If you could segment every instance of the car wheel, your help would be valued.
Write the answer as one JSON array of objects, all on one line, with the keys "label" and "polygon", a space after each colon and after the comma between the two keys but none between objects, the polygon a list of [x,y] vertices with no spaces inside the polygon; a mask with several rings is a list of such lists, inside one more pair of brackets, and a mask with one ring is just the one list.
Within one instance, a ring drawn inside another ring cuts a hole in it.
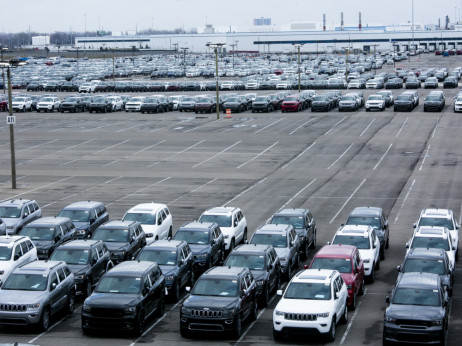
[{"label": "car wheel", "polygon": [[66,309],[68,314],[73,314],[75,307],[75,292],[72,290],[69,295],[68,301],[67,302]]},{"label": "car wheel", "polygon": [[91,295],[92,291],[92,283],[90,279],[87,279],[85,287],[85,296],[88,297]]},{"label": "car wheel", "polygon": [[342,324],[346,324],[348,321],[348,309],[347,302],[345,302],[345,306],[344,311],[343,313],[340,321]]},{"label": "car wheel", "polygon": [[356,310],[357,300],[357,296],[356,292],[353,292],[353,296],[351,305],[350,305],[349,309],[353,311]]},{"label": "car wheel", "polygon": [[144,328],[144,324],[145,316],[144,311],[140,311],[140,312],[136,321],[136,325],[134,327],[134,334],[137,336],[141,336],[143,332]]},{"label": "car wheel", "polygon": [[191,334],[190,333],[188,329],[186,328],[184,328],[180,327],[180,333],[183,338],[189,338]]},{"label": "car wheel", "polygon": [[240,243],[245,244],[246,244],[248,239],[248,237],[247,232],[248,234],[247,228],[245,228],[242,240],[242,242]]},{"label": "car wheel", "polygon": [[172,239],[173,235],[172,234],[172,227],[170,226],[167,238],[170,239]]},{"label": "car wheel", "polygon": [[[375,270],[379,270],[380,268],[380,261],[381,263],[380,259],[380,258],[379,258],[375,265]],[[380,257],[380,255],[378,256]]]},{"label": "car wheel", "polygon": [[316,230],[315,228],[313,236],[313,240],[310,246],[311,249],[314,249],[316,246]]},{"label": "car wheel", "polygon": [[309,250],[308,239],[306,239],[302,255],[303,255],[303,259],[307,259]]},{"label": "car wheel", "polygon": [[381,247],[380,250],[380,260],[385,260],[385,246],[383,247]]},{"label": "car wheel", "polygon": [[283,339],[283,333],[279,331],[278,331],[273,328],[273,339],[276,341],[282,341]]},{"label": "car wheel", "polygon": [[39,322],[41,330],[43,331],[47,331],[50,325],[50,311],[48,307],[45,307],[42,313],[42,316],[40,322]]},{"label": "car wheel", "polygon": [[235,239],[233,238],[230,243],[229,252],[230,252],[234,249],[235,245]]},{"label": "car wheel", "polygon": [[375,263],[372,268],[371,273],[368,278],[369,283],[372,283],[370,284],[374,283],[375,279]]},{"label": "car wheel", "polygon": [[329,342],[333,342],[335,340],[336,330],[336,321],[334,316],[331,322],[331,326],[327,334],[327,341]]},{"label": "car wheel", "polygon": [[255,297],[253,304],[252,310],[249,317],[250,321],[254,321],[257,320],[258,314],[258,305],[257,300]]},{"label": "car wheel", "polygon": [[233,331],[233,335],[235,338],[239,338],[241,336],[242,332],[242,320],[240,315],[238,314],[235,319],[235,321]]},{"label": "car wheel", "polygon": [[174,286],[174,291],[172,297],[174,299],[172,299],[176,304],[180,298],[180,286],[178,280],[176,280]]},{"label": "car wheel", "polygon": [[364,277],[361,282],[360,287],[358,293],[359,296],[362,296],[364,293],[364,286],[365,284]]},{"label": "car wheel", "polygon": [[292,274],[292,267],[291,263],[288,263],[288,267],[286,277],[288,282],[289,281],[290,281]]},{"label": "car wheel", "polygon": [[388,249],[389,247],[389,237],[387,237],[386,244],[385,245],[385,249]]},{"label": "car wheel", "polygon": [[165,297],[163,293],[158,304],[156,311],[156,316],[158,317],[162,317],[164,315],[165,311]]}]

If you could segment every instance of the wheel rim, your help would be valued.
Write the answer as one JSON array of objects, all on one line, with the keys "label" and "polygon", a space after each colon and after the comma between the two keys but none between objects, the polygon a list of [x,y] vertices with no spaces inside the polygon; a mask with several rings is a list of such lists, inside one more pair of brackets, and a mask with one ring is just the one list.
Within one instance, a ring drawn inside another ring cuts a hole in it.
[{"label": "wheel rim", "polygon": [[71,293],[70,297],[69,298],[68,309],[70,313],[73,313],[75,306],[75,297],[74,293]]},{"label": "wheel rim", "polygon": [[92,286],[90,281],[87,281],[86,289],[86,293],[87,297],[91,295],[91,290]]},{"label": "wheel rim", "polygon": [[42,326],[44,330],[47,330],[49,326],[49,312],[47,308],[46,310],[44,310],[42,318]]},{"label": "wheel rim", "polygon": [[244,231],[243,242],[246,243],[247,241],[247,230]]}]

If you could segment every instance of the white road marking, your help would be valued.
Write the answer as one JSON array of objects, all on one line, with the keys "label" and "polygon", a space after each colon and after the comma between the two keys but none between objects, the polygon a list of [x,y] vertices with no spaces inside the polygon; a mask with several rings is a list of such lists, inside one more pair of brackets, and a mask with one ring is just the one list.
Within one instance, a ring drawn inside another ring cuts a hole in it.
[{"label": "white road marking", "polygon": [[[125,123],[129,121],[127,120],[123,120],[125,121],[114,122],[116,123],[111,123],[104,125],[96,127],[95,127],[81,131],[82,132],[87,132],[92,131],[106,127],[112,126],[115,125],[122,123]],[[97,122],[99,123],[104,120],[102,118],[101,120]]]},{"label": "white road marking", "polygon": [[5,198],[1,199],[4,200],[8,200],[13,199],[16,197],[21,196],[25,194],[29,194],[30,193],[47,187],[63,181],[76,177],[74,176],[71,176],[64,178],[48,184],[35,188],[31,190],[26,191],[22,193]]},{"label": "white road marking", "polygon": [[431,145],[428,145],[427,150],[425,154],[420,167],[419,170],[420,172],[422,169],[426,159],[429,155],[428,154],[431,147]]},{"label": "white road marking", "polygon": [[313,142],[312,144],[301,153],[281,168],[282,169],[286,168],[288,166],[294,162],[301,156],[316,144],[316,142]]},{"label": "white road marking", "polygon": [[391,149],[392,145],[391,143],[388,148],[381,158],[375,166],[374,166],[373,170],[377,170],[376,169],[384,158],[390,149]]},{"label": "white road marking", "polygon": [[242,167],[247,164],[256,159],[260,156],[262,155],[273,147],[279,143],[280,142],[277,142],[275,143],[257,155],[251,159],[244,163],[236,167],[238,169]]},{"label": "white road marking", "polygon": [[79,146],[93,141],[94,140],[88,140],[84,142],[79,144],[73,145],[69,147],[64,148],[55,152],[41,156],[42,157],[37,157],[33,159],[18,163],[18,165],[20,165],[35,161],[51,155],[55,155],[57,153],[74,148]]},{"label": "white road marking", "polygon": [[61,323],[66,319],[66,316],[48,328],[48,330],[40,334],[34,338],[29,341],[28,343],[30,344],[34,342],[41,337],[47,333],[55,327]]},{"label": "white road marking", "polygon": [[185,131],[182,132],[185,133],[195,130],[211,123],[218,121],[217,119],[209,122],[207,122],[207,123],[200,126],[195,127]]},{"label": "white road marking", "polygon": [[279,122],[284,120],[285,118],[286,117],[282,118],[262,128],[254,133],[255,134],[256,134],[266,129],[267,128],[272,126]]},{"label": "white road marking", "polygon": [[51,143],[58,141],[60,139],[56,139],[54,140],[48,141],[44,143],[30,147],[18,150],[15,151],[18,152],[19,152],[32,149],[45,145]]},{"label": "white road marking", "polygon": [[332,128],[325,133],[323,134],[326,135],[327,135],[333,130],[341,123],[345,120],[347,119],[347,117],[343,117],[340,121],[335,124]]},{"label": "white road marking", "polygon": [[335,219],[340,213],[346,205],[353,197],[355,194],[366,181],[366,177],[353,192],[348,198],[339,210],[330,221],[329,224],[332,224]]},{"label": "white road marking", "polygon": [[134,192],[124,196],[105,205],[108,206],[115,203],[127,198],[130,196],[135,195],[142,191],[152,187],[165,181],[170,179],[172,177],[169,177],[165,178],[152,184],[138,190]]},{"label": "white road marking", "polygon": [[291,135],[304,126],[309,123],[313,121],[315,119],[311,119],[309,120],[303,124],[296,128],[296,129],[289,133],[289,135]]},{"label": "white road marking", "polygon": [[197,143],[174,154],[166,158],[156,162],[152,164],[147,166],[147,167],[151,167],[162,162],[172,158],[190,149],[191,149],[196,146],[206,141],[204,140],[202,140]]},{"label": "white road marking", "polygon": [[166,141],[165,139],[154,144],[137,151],[129,155],[113,161],[108,163],[104,164],[104,166],[107,166],[121,161],[122,160],[132,157],[137,154],[144,151],[149,149],[153,147]]},{"label": "white road marking", "polygon": [[168,128],[173,126],[177,126],[175,125],[180,124],[185,122],[192,121],[188,119],[189,120],[182,120],[169,125],[154,129],[149,131],[150,132],[155,132],[162,129]]},{"label": "white road marking", "polygon": [[227,206],[228,205],[233,201],[239,197],[243,195],[261,183],[267,180],[268,178],[266,177],[256,183],[252,185],[248,188],[239,194],[235,196],[235,197],[223,204],[223,206]]},{"label": "white road marking", "polygon": [[401,211],[402,210],[407,199],[414,185],[416,180],[414,179],[401,205],[400,209],[399,209],[394,221],[394,224],[396,224],[399,218]]},{"label": "white road marking", "polygon": [[217,180],[218,180],[218,178],[214,178],[214,179],[200,186],[195,189],[190,191],[190,192],[184,194],[173,200],[168,203],[168,205],[170,205],[182,198],[188,195],[189,194],[194,192],[206,186],[211,184]]},{"label": "white road marking", "polygon": [[326,169],[328,170],[333,166],[347,153],[354,143],[352,143],[336,160]]},{"label": "white road marking", "polygon": [[240,143],[243,141],[239,141],[237,142],[236,142],[232,145],[224,149],[218,153],[207,159],[191,167],[193,167],[194,168],[204,163],[209,161],[223,153]]},{"label": "white road marking", "polygon": [[369,124],[363,131],[360,135],[360,137],[366,132],[376,119],[374,118]]},{"label": "white road marking", "polygon": [[[347,327],[339,344],[340,345],[342,345],[345,341],[345,340],[356,317],[358,313],[362,301],[360,301],[357,305],[356,309]],[[365,296],[367,292],[367,288],[366,288],[363,296]]]},{"label": "white road marking", "polygon": [[408,117],[407,117],[397,133],[395,137],[396,139],[400,134],[401,132],[408,120]]},{"label": "white road marking", "polygon": [[436,120],[436,124],[432,134],[432,138],[434,138],[436,131],[437,130],[440,118],[439,118]]}]

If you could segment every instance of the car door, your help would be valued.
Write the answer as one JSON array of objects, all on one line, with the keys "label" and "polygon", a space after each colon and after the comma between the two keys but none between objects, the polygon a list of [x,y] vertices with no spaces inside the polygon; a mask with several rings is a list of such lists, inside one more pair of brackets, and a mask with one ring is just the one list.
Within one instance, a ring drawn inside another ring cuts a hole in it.
[{"label": "car door", "polygon": [[178,250],[177,256],[178,254],[178,279],[177,279],[180,286],[181,288],[187,282],[189,278],[188,275],[188,269],[187,256],[186,252],[185,247],[183,247]]},{"label": "car door", "polygon": [[57,273],[57,271],[52,271],[54,272],[50,273],[49,280],[49,284],[48,288],[49,292],[49,300],[51,308],[51,313],[52,315],[57,311],[60,309],[60,304],[62,292],[62,286],[59,285],[59,281]]},{"label": "car door", "polygon": [[102,264],[103,260],[101,262],[98,256],[98,252],[96,247],[92,247],[90,253],[90,259],[91,273],[92,285],[95,285],[98,281],[98,277],[99,279],[102,275],[104,270],[105,269]]},{"label": "car door", "polygon": [[[342,297],[340,292],[341,290],[341,286],[339,283],[338,278],[341,276],[337,276],[334,280],[333,284],[334,288],[335,309],[337,317],[338,316],[342,316],[344,306],[344,302],[342,302]],[[339,298],[335,299],[336,295]]]},{"label": "car door", "polygon": [[142,278],[142,297],[143,295],[142,304],[143,308],[145,312],[146,316],[148,316],[154,311],[155,307],[154,301],[155,301],[153,294],[154,293],[153,286],[154,281],[150,278],[150,273],[149,273]]}]

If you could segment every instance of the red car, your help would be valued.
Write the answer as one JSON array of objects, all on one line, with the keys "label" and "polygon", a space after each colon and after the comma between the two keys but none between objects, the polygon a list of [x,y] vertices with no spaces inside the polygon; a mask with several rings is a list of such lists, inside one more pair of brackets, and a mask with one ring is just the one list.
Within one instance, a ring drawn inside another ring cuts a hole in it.
[{"label": "red car", "polygon": [[364,273],[364,264],[359,252],[355,246],[345,245],[325,245],[315,255],[310,264],[309,269],[333,269],[339,271],[348,288],[348,306],[350,310],[355,310],[356,306],[356,301],[357,295],[363,295],[364,291],[364,282],[365,278]]},{"label": "red car", "polygon": [[8,99],[6,95],[0,95],[0,111],[7,111]]},{"label": "red car", "polygon": [[303,100],[297,95],[291,95],[286,97],[282,103],[281,108],[282,113],[290,111],[298,112],[303,110]]}]

